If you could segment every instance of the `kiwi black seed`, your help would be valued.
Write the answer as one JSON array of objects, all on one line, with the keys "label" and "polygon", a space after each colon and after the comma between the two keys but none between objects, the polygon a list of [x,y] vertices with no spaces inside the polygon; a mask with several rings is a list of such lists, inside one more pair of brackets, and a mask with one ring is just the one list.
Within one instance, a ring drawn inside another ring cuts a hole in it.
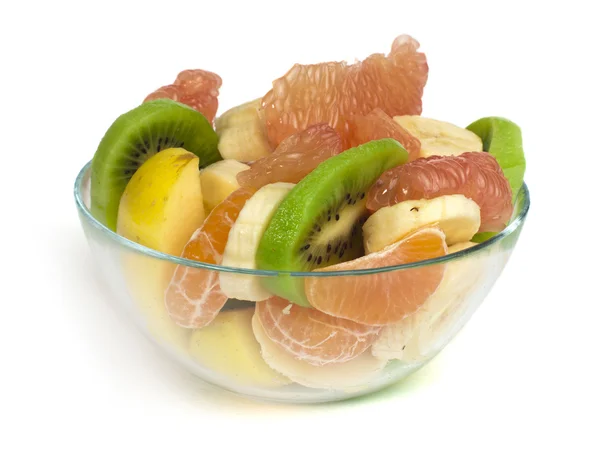
[{"label": "kiwi black seed", "polygon": [[[366,196],[369,188],[384,171],[407,162],[408,152],[394,139],[380,139],[348,150],[323,162],[292,189],[280,204],[267,227],[259,245],[256,258],[258,267],[264,270],[293,271],[309,271],[354,259],[364,254],[362,234],[362,226],[367,219]],[[288,275],[264,277],[264,284],[272,293],[304,306],[310,306],[305,295],[302,280]]]},{"label": "kiwi black seed", "polygon": [[91,175],[91,211],[95,218],[110,229],[115,230],[120,199],[125,188],[130,179],[140,166],[152,156],[161,151],[172,148],[183,148],[199,157],[200,167],[204,167],[222,159],[217,148],[218,138],[209,121],[199,112],[183,104],[167,99],[160,99],[144,103],[116,119],[104,135],[92,160]]}]

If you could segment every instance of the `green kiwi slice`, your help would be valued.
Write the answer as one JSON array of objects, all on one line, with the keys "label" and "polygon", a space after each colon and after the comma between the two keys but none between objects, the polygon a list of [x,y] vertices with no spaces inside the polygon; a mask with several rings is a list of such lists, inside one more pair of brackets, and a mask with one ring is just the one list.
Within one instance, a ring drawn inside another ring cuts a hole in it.
[{"label": "green kiwi slice", "polygon": [[159,151],[174,147],[180,147],[199,156],[200,167],[204,167],[222,159],[217,148],[218,138],[210,123],[201,113],[187,106],[169,99],[159,99],[145,103],[118,117],[104,135],[92,160],[91,173],[91,211],[94,217],[110,229],[115,231],[120,199],[130,178],[143,163]]},{"label": "green kiwi slice", "polygon": [[[323,162],[295,186],[278,206],[259,244],[256,257],[258,269],[285,271],[307,271],[354,259],[364,254],[362,234],[362,225],[367,218],[366,195],[370,187],[386,170],[405,163],[408,159],[408,152],[394,139],[382,139],[373,141],[348,150]],[[265,287],[274,294],[306,307],[310,307],[305,295],[302,278],[287,276],[265,277],[263,281]]]}]

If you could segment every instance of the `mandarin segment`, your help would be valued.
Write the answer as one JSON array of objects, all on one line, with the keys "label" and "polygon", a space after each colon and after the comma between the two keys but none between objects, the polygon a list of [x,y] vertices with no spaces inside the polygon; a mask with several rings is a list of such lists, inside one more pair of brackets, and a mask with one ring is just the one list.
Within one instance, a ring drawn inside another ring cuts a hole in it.
[{"label": "mandarin segment", "polygon": [[325,314],[317,310],[294,305],[287,300],[277,297],[256,303],[256,314],[268,337],[295,358],[313,365],[320,366],[332,363],[341,363],[346,362],[358,356],[370,347],[379,334],[380,328],[360,324]]},{"label": "mandarin segment", "polygon": [[[305,278],[305,290],[308,300],[313,307],[327,314],[368,325],[385,325],[398,322],[418,309],[434,293],[443,277],[445,267],[443,263],[387,272],[373,272],[361,275],[337,276],[313,276]],[[439,257],[446,255],[447,249],[443,232],[437,228],[423,228],[380,251],[343,263],[315,270],[321,272],[351,271],[386,267],[421,261]]]},{"label": "mandarin segment", "polygon": [[481,207],[481,223],[479,232],[498,231],[504,229],[512,214],[513,209],[511,188],[494,156],[486,152],[466,152],[458,156],[435,156],[418,159],[405,165],[391,169],[384,173],[370,189],[367,196],[367,208],[372,212],[384,207],[408,200],[429,199],[444,195],[461,194],[473,200]]},{"label": "mandarin segment", "polygon": [[[218,272],[203,268],[196,268],[178,265],[165,294],[165,305],[170,316],[178,325],[189,328],[200,328],[205,326],[213,320],[225,304],[227,298],[220,289]],[[245,203],[256,191],[251,188],[240,188],[234,192],[211,212],[202,225],[193,235],[185,247],[181,256],[188,259],[216,265],[220,264],[230,231]]]},{"label": "mandarin segment", "polygon": [[161,87],[147,96],[143,101],[146,102],[153,100],[167,98],[189,106],[203,114],[209,122],[212,122],[218,109],[218,101],[219,89],[222,84],[222,79],[216,74],[208,71],[196,69],[197,70],[185,70],[179,73],[174,83]]},{"label": "mandarin segment", "polygon": [[419,42],[406,35],[396,37],[389,55],[373,54],[361,62],[349,65],[345,62],[331,62],[309,65],[296,64],[282,77],[273,82],[273,88],[262,98],[262,109],[269,140],[274,148],[284,139],[294,133],[306,129],[309,125],[321,122],[327,123],[345,136],[348,129],[348,119],[355,114],[365,115],[378,107],[389,116],[408,114],[420,114],[422,109],[421,99],[428,76],[428,66],[425,54],[418,52]]},{"label": "mandarin segment", "polygon": [[283,140],[273,153],[252,163],[249,169],[238,174],[237,178],[240,185],[245,186],[249,185],[258,188],[270,183],[280,182],[297,183],[317,167],[320,163],[333,156],[339,154],[343,150],[341,137],[334,129],[326,124],[322,123],[313,125],[304,130],[294,134]]}]

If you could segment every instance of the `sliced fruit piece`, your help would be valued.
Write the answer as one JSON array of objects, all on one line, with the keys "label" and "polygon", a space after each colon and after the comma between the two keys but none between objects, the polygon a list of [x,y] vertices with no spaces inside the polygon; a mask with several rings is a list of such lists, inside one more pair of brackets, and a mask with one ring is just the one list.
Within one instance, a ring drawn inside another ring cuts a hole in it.
[{"label": "sliced fruit piece", "polygon": [[[261,269],[284,271],[307,271],[358,257],[363,253],[361,227],[366,217],[364,202],[365,193],[379,175],[385,170],[406,162],[408,155],[405,149],[394,139],[381,139],[353,148],[325,161],[298,183],[282,202],[272,218],[261,240],[256,256],[257,266]],[[275,277],[264,277],[263,285],[274,294],[300,305],[309,306],[304,293],[304,286],[301,278],[283,275]]]},{"label": "sliced fruit piece", "polygon": [[221,312],[208,327],[194,330],[189,341],[189,352],[192,358],[201,365],[234,381],[238,384],[262,387],[276,387],[291,383],[291,381],[269,367],[262,358],[259,345],[255,338],[251,324],[254,308],[235,310]]},{"label": "sliced fruit piece", "polygon": [[297,359],[292,356],[267,336],[256,313],[252,319],[252,326],[255,338],[259,342],[263,359],[270,367],[298,384],[312,388],[338,389],[359,388],[364,388],[379,375],[386,364],[385,360],[379,359],[366,352],[351,360],[343,363],[329,364],[321,366],[316,366]]},{"label": "sliced fruit piece", "polygon": [[199,160],[197,156],[181,148],[174,148],[161,151],[146,161],[136,172],[127,185],[120,201],[117,222],[117,233],[126,238],[150,248],[172,255],[179,255],[188,239],[205,219],[199,168]]},{"label": "sliced fruit piece", "polygon": [[202,189],[204,200],[204,206],[207,214],[233,192],[240,187],[237,180],[237,175],[249,169],[249,166],[235,160],[227,159],[215,163],[202,170],[201,175]]},{"label": "sliced fruit piece", "polygon": [[[453,333],[454,328],[469,306],[473,290],[477,287],[481,277],[485,270],[484,258],[483,254],[480,253],[450,261],[447,265],[446,271],[439,287],[421,308],[400,322],[383,328],[380,336],[371,348],[374,356],[386,360],[397,359],[407,362],[422,362],[434,354],[446,344]],[[471,242],[465,242],[453,246],[448,249],[449,254],[477,245]]]},{"label": "sliced fruit piece", "polygon": [[[322,276],[314,276],[305,278],[305,289],[308,300],[311,305],[324,313],[368,325],[385,325],[398,322],[421,307],[437,288],[443,276],[445,264],[437,264],[408,269],[388,272],[377,272],[360,275]],[[348,271],[370,269],[404,264],[444,256],[447,252],[444,233],[439,228],[422,228],[412,234],[378,252],[351,261],[315,270],[321,272]]]},{"label": "sliced fruit piece", "polygon": [[[182,327],[193,328],[200,328],[209,324],[216,316],[226,303],[227,298],[220,288],[218,272],[202,268],[196,268],[178,265],[175,270],[164,296],[164,304],[172,320]],[[255,190],[250,188],[240,188],[234,192],[211,212],[202,225],[193,235],[183,250],[182,257],[193,260],[211,264],[220,264],[230,230],[246,201],[254,194]]]},{"label": "sliced fruit piece", "polygon": [[480,206],[481,220],[480,232],[491,231],[501,231],[510,219],[513,209],[510,186],[495,158],[487,152],[466,152],[458,156],[435,156],[418,159],[403,166],[394,168],[384,173],[370,189],[367,198],[367,207],[372,213],[383,207],[393,205],[406,200],[429,199],[442,195],[461,194],[473,200]]},{"label": "sliced fruit piece", "polygon": [[522,144],[522,136],[519,126],[507,119],[499,117],[488,117],[477,120],[466,128],[478,135],[483,140],[483,150],[487,151],[496,158],[503,172],[510,184],[514,199],[516,197],[522,185],[526,168],[526,162]]},{"label": "sliced fruit piece", "polygon": [[285,299],[274,297],[256,304],[256,314],[266,335],[275,343],[296,359],[316,366],[320,366],[333,363],[343,363],[355,358],[368,349],[379,334],[380,328],[376,327],[363,325],[347,320],[330,316],[316,310],[294,305]]},{"label": "sliced fruit piece", "polygon": [[212,122],[218,109],[218,101],[219,89],[222,84],[222,79],[216,74],[208,71],[196,69],[197,70],[185,70],[179,73],[174,83],[160,88],[146,97],[144,102],[160,99],[170,99],[186,105],[196,110],[204,115],[210,123]]},{"label": "sliced fruit piece", "polygon": [[[198,163],[198,157],[182,149],[167,149],[153,156],[138,169],[129,182],[122,196],[118,215],[117,232],[124,237],[147,247],[169,254],[176,255],[180,254],[187,240],[202,223],[204,219],[204,213]],[[185,343],[189,334],[170,320],[163,303],[163,297],[174,269],[173,264],[133,252],[125,252],[123,256],[123,273],[129,293],[144,319],[147,327],[155,337],[173,347],[185,350]]]},{"label": "sliced fruit piece", "polygon": [[227,111],[216,120],[216,131],[219,137],[219,143],[218,147],[221,154],[225,159],[233,159],[244,162],[252,162],[268,155],[273,151],[267,139],[263,121],[260,116],[259,111],[261,100],[257,99],[233,108]]},{"label": "sliced fruit piece", "polygon": [[352,147],[377,139],[389,138],[396,139],[407,151],[409,155],[409,162],[419,157],[421,146],[420,141],[386,114],[381,109],[377,108],[366,115],[355,115],[350,118],[348,122],[349,131],[347,137],[349,141],[349,146]]},{"label": "sliced fruit piece", "polygon": [[169,100],[157,100],[143,104],[120,116],[110,127],[101,141],[92,161],[91,170],[91,211],[95,218],[110,229],[115,231],[119,202],[123,192],[131,177],[145,161],[161,150],[177,147],[183,148],[199,157],[201,168],[221,159],[217,150],[217,137],[210,124],[202,114],[182,104]]},{"label": "sliced fruit piece", "polygon": [[262,105],[267,132],[271,144],[274,148],[284,139],[294,133],[305,129],[312,124],[324,122],[333,127],[343,136],[347,130],[347,119],[354,114],[366,115],[376,108],[380,108],[389,116],[408,114],[420,114],[422,107],[421,100],[428,75],[428,67],[425,55],[417,51],[420,43],[405,34],[395,38],[390,55],[374,54],[368,57],[362,62],[350,65],[345,62],[330,62],[312,65],[294,65],[283,77],[273,81],[273,88],[262,98]]},{"label": "sliced fruit piece", "polygon": [[408,115],[402,116],[395,116],[394,120],[412,135],[419,139],[421,144],[420,157],[441,156],[453,156],[468,152],[482,151],[483,149],[481,138],[467,129],[462,128],[450,123],[420,116]]},{"label": "sliced fruit piece", "polygon": [[273,153],[252,163],[250,169],[239,174],[237,178],[240,185],[251,186],[258,188],[269,183],[280,182],[297,183],[318,166],[322,162],[342,152],[342,142],[338,133],[332,128],[326,124],[318,124],[307,127],[307,129],[294,134],[282,141]]},{"label": "sliced fruit piece", "polygon": [[[256,253],[260,240],[274,213],[281,202],[294,186],[294,184],[286,183],[273,183],[260,188],[255,194],[248,199],[239,214],[229,233],[221,264],[224,266],[247,269],[257,269],[256,260]],[[252,301],[260,301],[270,297],[271,293],[263,287],[261,277],[253,274],[224,273],[220,272],[220,286],[222,291],[228,298]]]},{"label": "sliced fruit piece", "polygon": [[428,200],[426,199],[405,201],[388,207],[384,207],[378,210],[368,218],[363,227],[365,250],[367,254],[379,251],[391,244],[401,239],[417,229],[425,226],[436,225],[444,232],[447,246],[468,241],[478,232],[480,224],[480,210],[478,204],[462,195],[445,195]]}]

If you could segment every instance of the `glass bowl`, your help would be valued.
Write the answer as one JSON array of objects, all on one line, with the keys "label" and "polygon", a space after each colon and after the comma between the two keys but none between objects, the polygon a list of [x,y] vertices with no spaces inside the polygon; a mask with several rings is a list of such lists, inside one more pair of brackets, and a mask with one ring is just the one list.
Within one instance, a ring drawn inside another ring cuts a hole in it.
[{"label": "glass bowl", "polygon": [[300,403],[328,402],[360,396],[379,390],[403,379],[422,367],[437,355],[462,328],[485,298],[504,268],[515,246],[526,218],[530,204],[528,188],[524,183],[517,196],[512,220],[502,232],[484,242],[460,251],[430,260],[377,269],[331,273],[284,273],[298,280],[329,281],[333,286],[340,275],[368,283],[377,276],[392,275],[409,277],[416,271],[445,267],[444,278],[436,291],[422,307],[399,323],[381,328],[373,344],[351,361],[316,366],[295,358],[269,339],[253,318],[255,302],[229,300],[213,322],[200,330],[180,327],[170,319],[164,304],[164,292],[176,267],[199,268],[232,274],[250,274],[262,277],[278,276],[283,272],[237,269],[202,263],[158,252],[131,241],[110,230],[94,218],[89,210],[90,162],[80,172],[75,183],[74,194],[80,220],[97,268],[97,275],[111,298],[111,303],[167,354],[201,379],[235,393],[263,400]]}]

